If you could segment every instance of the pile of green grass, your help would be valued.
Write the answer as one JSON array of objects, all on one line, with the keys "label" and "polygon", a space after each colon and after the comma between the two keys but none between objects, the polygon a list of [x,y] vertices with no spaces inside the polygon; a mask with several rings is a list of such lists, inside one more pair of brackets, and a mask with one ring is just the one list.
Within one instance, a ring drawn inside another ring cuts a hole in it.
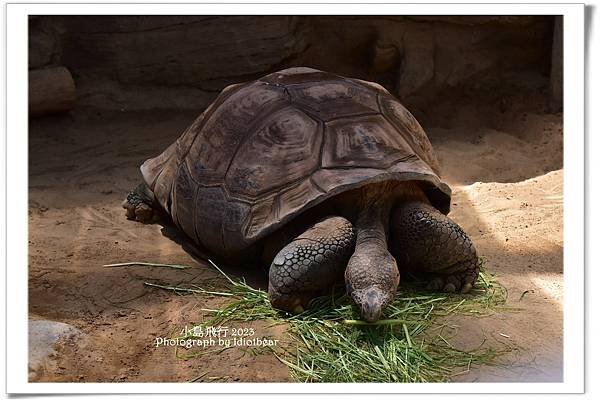
[{"label": "pile of green grass", "polygon": [[220,309],[210,311],[214,316],[198,325],[208,327],[236,321],[268,320],[274,324],[285,324],[294,341],[292,346],[272,348],[271,352],[289,368],[294,380],[301,382],[446,382],[454,376],[468,371],[472,365],[497,363],[497,356],[510,350],[483,348],[467,351],[457,349],[451,345],[451,339],[447,337],[448,326],[441,318],[455,314],[483,316],[492,314],[506,302],[506,290],[497,283],[483,270],[483,261],[481,272],[472,292],[467,295],[442,294],[425,291],[420,283],[402,285],[393,303],[387,307],[383,319],[373,325],[360,320],[357,309],[347,295],[337,291],[313,301],[310,309],[299,315],[291,315],[272,308],[265,291],[252,288],[243,281],[233,280],[213,264],[216,269],[227,279],[229,288],[225,291],[213,291],[194,286],[184,287],[165,286],[147,283],[152,286],[174,291],[180,294],[189,293],[226,297],[229,301]]}]

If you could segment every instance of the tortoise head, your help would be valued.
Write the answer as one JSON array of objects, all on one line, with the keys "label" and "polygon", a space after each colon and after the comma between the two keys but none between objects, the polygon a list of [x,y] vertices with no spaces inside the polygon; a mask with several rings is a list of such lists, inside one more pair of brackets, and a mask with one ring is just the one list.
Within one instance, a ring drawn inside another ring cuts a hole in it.
[{"label": "tortoise head", "polygon": [[382,311],[394,298],[400,278],[399,271],[395,260],[389,253],[385,247],[385,242],[376,241],[369,243],[373,238],[369,238],[363,244],[359,242],[354,253],[350,259],[345,274],[347,292],[359,308],[362,319],[368,322],[374,322],[380,319]]},{"label": "tortoise head", "polygon": [[372,286],[367,288],[355,290],[350,293],[353,300],[359,308],[360,312],[361,318],[367,322],[375,322],[380,319],[382,311],[393,298],[394,293],[377,287],[378,286]]}]

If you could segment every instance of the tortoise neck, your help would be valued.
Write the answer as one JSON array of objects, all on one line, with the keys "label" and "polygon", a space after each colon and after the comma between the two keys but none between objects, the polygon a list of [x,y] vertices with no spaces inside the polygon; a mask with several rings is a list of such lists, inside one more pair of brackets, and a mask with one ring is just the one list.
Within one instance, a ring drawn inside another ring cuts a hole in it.
[{"label": "tortoise neck", "polygon": [[356,246],[358,248],[368,244],[383,248],[387,248],[387,241],[389,220],[391,205],[373,204],[361,210],[358,215],[356,222],[357,239]]},{"label": "tortoise neck", "polygon": [[384,247],[387,247],[387,237],[389,226],[389,220],[395,192],[397,184],[388,182],[370,185],[362,189],[360,199],[359,197],[358,212],[355,223],[357,234],[357,245],[365,242],[372,241]]}]

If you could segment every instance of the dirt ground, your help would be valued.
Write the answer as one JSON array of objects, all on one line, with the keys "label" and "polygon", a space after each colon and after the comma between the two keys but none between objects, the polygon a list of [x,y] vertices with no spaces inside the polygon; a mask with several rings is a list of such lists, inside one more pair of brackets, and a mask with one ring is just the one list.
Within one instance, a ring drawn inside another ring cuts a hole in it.
[{"label": "dirt ground", "polygon": [[[206,353],[191,360],[175,353],[175,347],[155,346],[155,337],[170,337],[206,317],[223,299],[218,297],[201,300],[146,286],[144,282],[224,287],[224,281],[207,262],[195,259],[182,247],[182,240],[171,228],[127,221],[120,205],[125,195],[140,181],[139,164],[165,149],[196,116],[195,112],[158,111],[138,112],[99,111],[90,109],[30,121],[29,190],[29,318],[64,322],[78,328],[83,334],[58,343],[54,355],[29,375],[31,381],[90,382],[140,382],[221,381],[259,382],[290,381],[288,369],[268,352],[241,347]],[[562,381],[562,294],[563,290],[562,165],[562,114],[547,114],[540,99],[514,97],[496,102],[472,102],[470,106],[449,100],[424,114],[424,124],[442,165],[445,179],[455,191],[451,215],[473,239],[480,254],[487,258],[487,268],[508,291],[508,304],[520,310],[499,313],[487,318],[455,317],[449,319],[456,328],[455,345],[470,350],[485,341],[485,346],[509,346],[513,351],[502,359],[502,365],[491,367],[472,366],[470,371],[453,378],[457,381]],[[136,260],[193,265],[192,269],[183,270],[140,267],[104,268],[104,264]],[[255,329],[257,335],[289,341],[283,328],[255,322],[231,327]],[[251,272],[245,275],[250,284],[265,287],[267,278],[260,272]],[[244,273],[227,267],[227,272],[239,276]]]}]

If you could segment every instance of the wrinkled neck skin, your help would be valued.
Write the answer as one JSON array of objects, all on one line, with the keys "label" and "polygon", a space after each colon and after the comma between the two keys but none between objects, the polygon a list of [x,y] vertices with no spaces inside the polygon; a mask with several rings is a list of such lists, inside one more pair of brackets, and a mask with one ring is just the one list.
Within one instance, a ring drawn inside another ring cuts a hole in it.
[{"label": "wrinkled neck skin", "polygon": [[391,208],[390,202],[380,201],[366,204],[358,214],[356,221],[357,237],[357,246],[372,246],[376,245],[380,247],[387,247],[389,219]]},{"label": "wrinkled neck skin", "polygon": [[358,213],[355,222],[357,237],[355,251],[348,264],[345,275],[347,291],[359,308],[363,320],[373,322],[379,319],[384,308],[394,297],[399,281],[400,276],[395,260],[389,252],[387,244],[389,219],[398,184],[392,183],[383,183],[368,186],[362,189],[358,203]]}]

